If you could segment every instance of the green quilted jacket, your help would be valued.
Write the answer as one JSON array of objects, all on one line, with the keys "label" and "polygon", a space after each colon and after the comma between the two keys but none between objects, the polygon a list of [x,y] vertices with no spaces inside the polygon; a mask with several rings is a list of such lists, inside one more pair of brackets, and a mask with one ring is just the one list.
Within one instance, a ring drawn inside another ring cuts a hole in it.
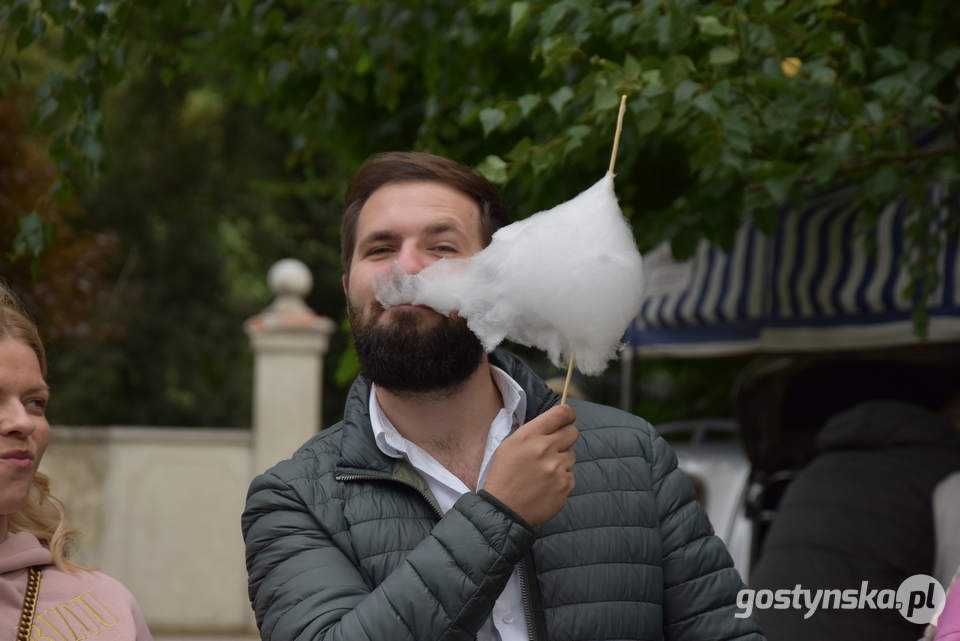
[{"label": "green quilted jacket", "polygon": [[[762,640],[754,618],[734,618],[741,581],[722,542],[715,536],[668,444],[644,420],[608,407],[571,400],[577,412],[576,486],[562,511],[549,522],[535,529],[486,492],[467,493],[443,516],[425,483],[407,463],[382,455],[373,438],[368,411],[369,384],[361,377],[350,391],[343,421],[312,438],[289,460],[280,463],[252,481],[242,522],[251,600],[263,640],[421,641],[474,639],[518,562],[530,636],[537,640]],[[513,355],[497,350],[490,361],[508,372],[527,392],[527,421],[558,402],[560,398]]]}]

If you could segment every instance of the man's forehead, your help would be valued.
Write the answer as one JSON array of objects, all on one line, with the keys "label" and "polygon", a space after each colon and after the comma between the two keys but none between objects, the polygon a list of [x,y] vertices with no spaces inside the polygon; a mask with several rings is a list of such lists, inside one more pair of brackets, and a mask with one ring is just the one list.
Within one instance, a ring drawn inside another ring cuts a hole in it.
[{"label": "man's forehead", "polygon": [[380,229],[410,225],[420,228],[423,233],[435,233],[471,229],[480,222],[480,207],[473,199],[456,188],[437,182],[393,182],[382,186],[372,193],[360,210],[358,224],[361,235],[381,233]]}]

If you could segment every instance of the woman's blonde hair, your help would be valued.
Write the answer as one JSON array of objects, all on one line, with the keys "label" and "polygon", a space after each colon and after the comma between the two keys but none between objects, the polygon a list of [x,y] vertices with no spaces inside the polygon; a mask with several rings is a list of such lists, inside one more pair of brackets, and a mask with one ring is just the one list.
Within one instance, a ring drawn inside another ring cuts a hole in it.
[{"label": "woman's blonde hair", "polygon": [[[74,550],[77,533],[67,524],[62,504],[50,494],[48,476],[38,472],[34,477],[26,505],[20,511],[7,515],[8,533],[27,531],[35,535],[45,547],[50,549],[55,565],[62,570],[71,571],[87,569],[69,560],[68,556]],[[12,339],[27,345],[36,353],[42,375],[46,378],[47,366],[45,351],[36,326],[16,296],[0,280],[0,339]]]}]

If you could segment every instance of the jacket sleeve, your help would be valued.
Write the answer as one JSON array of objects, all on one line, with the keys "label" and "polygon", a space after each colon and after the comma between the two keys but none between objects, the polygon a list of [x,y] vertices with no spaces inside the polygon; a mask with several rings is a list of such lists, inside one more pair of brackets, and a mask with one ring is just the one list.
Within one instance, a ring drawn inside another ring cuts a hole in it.
[{"label": "jacket sleeve", "polygon": [[663,551],[664,593],[664,633],[666,641],[723,641],[735,639],[739,641],[758,641],[763,639],[755,614],[741,619],[743,612],[736,604],[738,592],[745,587],[723,542],[716,536],[706,514],[696,499],[692,484],[677,464],[676,455],[666,441],[659,436],[654,439],[652,460],[655,492]]},{"label": "jacket sleeve", "polygon": [[533,531],[475,493],[465,494],[383,582],[371,590],[349,553],[336,544],[334,528],[318,521],[302,496],[288,483],[269,472],[256,478],[251,486],[242,523],[246,549],[250,597],[263,641],[324,640],[356,641],[390,639],[411,641],[473,639],[505,586],[517,562],[533,544]]}]

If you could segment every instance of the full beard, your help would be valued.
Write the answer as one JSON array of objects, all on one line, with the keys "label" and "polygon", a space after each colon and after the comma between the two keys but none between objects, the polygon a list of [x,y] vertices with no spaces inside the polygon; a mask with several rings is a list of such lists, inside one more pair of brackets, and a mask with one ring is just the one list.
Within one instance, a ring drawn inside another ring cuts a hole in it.
[{"label": "full beard", "polygon": [[420,327],[421,313],[413,310],[393,309],[390,323],[378,324],[375,316],[356,307],[348,301],[354,345],[364,375],[375,384],[399,396],[409,398],[447,398],[455,394],[478,369],[483,360],[484,350],[479,340],[467,326],[465,319],[458,317],[444,317],[426,327]]}]

